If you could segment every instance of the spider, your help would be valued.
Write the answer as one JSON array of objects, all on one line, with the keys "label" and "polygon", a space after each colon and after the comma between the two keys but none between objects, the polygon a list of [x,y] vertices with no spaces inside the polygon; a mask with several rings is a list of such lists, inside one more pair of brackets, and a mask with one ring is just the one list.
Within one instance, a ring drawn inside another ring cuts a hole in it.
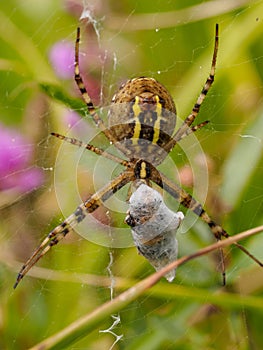
[{"label": "spider", "polygon": [[[84,85],[79,68],[79,54],[80,28],[77,29],[77,35],[75,43],[75,81],[86,105],[89,114],[100,130],[106,137],[128,160],[123,159],[93,145],[55,133],[51,134],[62,140],[86,149],[120,164],[125,169],[119,175],[80,204],[75,211],[59,225],[52,230],[22,267],[17,277],[14,289],[27,273],[53,246],[57,244],[79,223],[89,214],[92,213],[110,197],[128,183],[142,182],[149,186],[154,183],[166,191],[182,205],[192,211],[208,224],[216,240],[229,237],[228,233],[219,225],[213,221],[199,202],[178,185],[167,177],[156,168],[180,140],[204,126],[208,121],[193,126],[202,104],[214,81],[219,39],[219,27],[216,23],[214,48],[210,73],[191,112],[186,118],[176,132],[174,132],[176,124],[176,109],[173,99],[165,87],[154,79],[147,77],[134,78],[124,83],[113,97],[109,113],[109,124],[107,128],[96,110],[92,101]],[[263,264],[239,243],[235,242],[236,246],[262,267]],[[222,266],[223,284],[225,284],[225,269],[222,250]]]}]

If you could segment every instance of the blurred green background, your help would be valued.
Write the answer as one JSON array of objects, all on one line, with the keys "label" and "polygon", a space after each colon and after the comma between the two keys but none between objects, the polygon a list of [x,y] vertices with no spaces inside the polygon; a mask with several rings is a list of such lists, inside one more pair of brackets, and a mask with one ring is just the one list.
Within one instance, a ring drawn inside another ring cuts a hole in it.
[{"label": "blurred green background", "polygon": [[[1,126],[23,136],[23,150],[30,148],[30,155],[21,168],[14,168],[10,175],[19,185],[7,185],[4,177],[1,181],[0,260],[0,349],[27,349],[62,329],[72,322],[110,299],[110,289],[104,285],[102,277],[110,277],[107,267],[112,256],[111,274],[116,278],[122,277],[123,286],[115,285],[114,295],[152,273],[153,269],[137,252],[135,248],[111,249],[93,243],[73,233],[50,252],[22,282],[14,292],[12,288],[19,268],[46,234],[60,222],[62,215],[55,195],[54,168],[60,141],[49,136],[53,130],[65,134],[76,115],[72,113],[73,102],[80,109],[75,99],[80,97],[75,86],[72,69],[74,61],[73,53],[76,30],[82,12],[91,19],[82,21],[81,65],[88,90],[97,105],[107,105],[118,86],[128,78],[139,76],[152,76],[165,85],[174,97],[180,119],[189,113],[209,73],[213,49],[215,22],[220,24],[220,40],[215,83],[209,93],[198,117],[199,122],[209,119],[210,123],[196,134],[206,156],[209,172],[209,188],[205,206],[212,217],[219,221],[231,235],[263,224],[263,169],[262,156],[263,110],[262,90],[263,84],[263,1],[257,1],[156,1],[93,1],[9,0],[0,4],[0,80]],[[245,255],[231,247],[227,251],[227,286],[222,288],[217,255],[213,254],[180,267],[175,281],[170,285],[163,279],[158,290],[154,289],[120,311],[120,322],[112,331],[123,336],[113,349],[262,349],[263,287],[263,271]],[[180,256],[190,253],[213,242],[213,238],[205,224],[198,221],[186,234],[178,234]],[[88,349],[110,349],[115,340],[112,334],[98,331],[108,329],[114,320],[106,317],[102,324],[69,348]],[[69,214],[76,208],[71,196],[72,188],[67,178],[74,172],[70,156],[60,165],[65,186],[65,209]],[[91,164],[77,176],[83,199],[93,191]],[[182,181],[191,192],[191,184],[183,176],[190,176],[185,157],[179,148],[172,153]],[[263,234],[241,243],[262,261]],[[37,169],[38,177],[30,188],[22,184],[27,180],[20,176],[24,169],[30,171]],[[101,175],[101,183],[107,183],[107,165]],[[112,220],[102,210],[98,215],[106,222]],[[0,152],[3,169],[5,156]],[[203,166],[196,157],[196,166]]]}]

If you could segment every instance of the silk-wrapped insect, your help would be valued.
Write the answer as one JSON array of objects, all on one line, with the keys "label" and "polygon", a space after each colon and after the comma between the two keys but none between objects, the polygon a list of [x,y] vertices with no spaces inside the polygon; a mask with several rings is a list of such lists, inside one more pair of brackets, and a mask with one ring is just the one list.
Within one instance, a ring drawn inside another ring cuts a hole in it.
[{"label": "silk-wrapped insect", "polygon": [[[133,239],[139,253],[146,258],[157,271],[169,264],[177,259],[178,251],[178,243],[176,237],[176,232],[180,225],[184,217],[183,212],[174,212],[165,205],[163,198],[160,193],[145,184],[142,183],[131,196],[129,200],[129,210],[125,222],[131,227]],[[170,282],[175,278],[175,269],[165,275],[166,279]]]}]

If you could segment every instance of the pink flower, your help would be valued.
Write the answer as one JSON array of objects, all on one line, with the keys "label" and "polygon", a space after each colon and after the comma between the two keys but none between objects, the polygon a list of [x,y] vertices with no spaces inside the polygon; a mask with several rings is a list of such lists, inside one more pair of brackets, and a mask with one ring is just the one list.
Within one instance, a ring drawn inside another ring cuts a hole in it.
[{"label": "pink flower", "polygon": [[59,41],[53,45],[49,53],[49,58],[54,69],[58,77],[62,78],[63,79],[68,79],[73,77],[74,75],[74,47],[72,43],[65,41]]},{"label": "pink flower", "polygon": [[5,190],[15,188],[23,192],[30,191],[40,186],[44,181],[43,172],[39,169],[30,165],[33,155],[33,145],[28,143],[23,136],[13,129],[10,129],[0,124],[0,190]]},{"label": "pink flower", "polygon": [[66,127],[71,128],[81,120],[81,118],[79,114],[77,112],[69,110],[66,110],[64,114],[63,115],[64,122]]}]

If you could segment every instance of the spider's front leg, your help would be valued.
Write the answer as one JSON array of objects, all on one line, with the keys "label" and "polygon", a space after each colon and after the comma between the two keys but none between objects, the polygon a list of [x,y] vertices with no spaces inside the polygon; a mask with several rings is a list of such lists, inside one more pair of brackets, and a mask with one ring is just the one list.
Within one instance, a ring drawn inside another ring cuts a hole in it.
[{"label": "spider's front leg", "polygon": [[48,235],[42,242],[23,266],[18,274],[14,287],[15,289],[19,283],[22,279],[28,272],[38,261],[41,257],[45,255],[51,248],[53,246],[57,244],[79,223],[84,220],[87,215],[95,211],[99,206],[116,192],[128,183],[134,180],[134,172],[127,170],[122,173],[116,178],[109,183],[86,200],[85,202],[78,206],[74,213],[64,220],[62,224],[61,224],[51,231]]},{"label": "spider's front leg", "polygon": [[[194,199],[194,198],[178,185],[170,180],[165,175],[158,171],[153,167],[151,167],[151,180],[159,186],[165,190],[181,204],[186,208],[189,209],[199,216],[203,221],[207,223],[211,230],[217,240],[221,240],[223,236],[226,238],[231,237],[220,225],[213,221],[205,210],[199,202]],[[253,260],[260,266],[263,267],[263,263],[259,260],[253,255],[243,246],[237,242],[232,243],[242,251]],[[223,252],[224,251],[220,250],[222,259],[221,260],[221,266],[223,278],[223,283],[225,286],[225,266],[224,261]]]}]

